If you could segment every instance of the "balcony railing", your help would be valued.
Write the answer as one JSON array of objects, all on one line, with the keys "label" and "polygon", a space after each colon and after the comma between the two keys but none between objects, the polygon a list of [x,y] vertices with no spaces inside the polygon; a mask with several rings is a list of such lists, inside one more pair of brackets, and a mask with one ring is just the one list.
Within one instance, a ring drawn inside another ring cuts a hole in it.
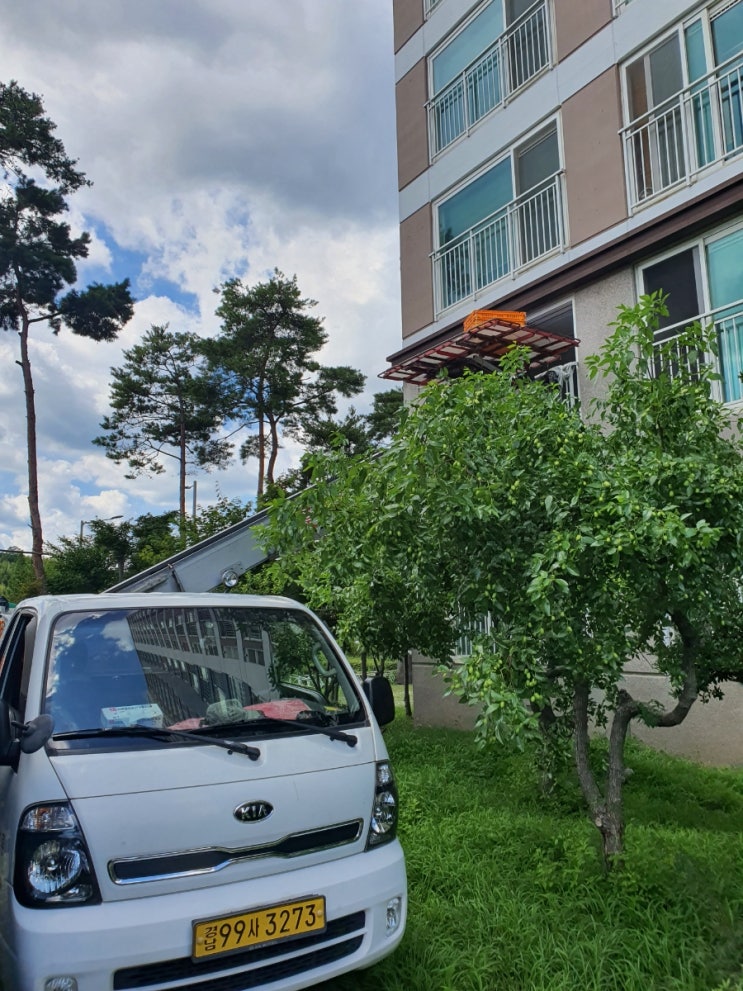
[{"label": "balcony railing", "polygon": [[435,295],[437,313],[530,264],[553,251],[564,247],[562,176],[558,173],[433,253]]},{"label": "balcony railing", "polygon": [[693,177],[707,167],[743,151],[743,61],[739,55],[734,59],[631,124],[623,132],[627,184],[630,207],[634,209],[656,196]]},{"label": "balcony railing", "polygon": [[511,95],[525,85],[551,63],[551,48],[547,2],[540,0],[517,21],[483,54],[466,69],[429,103],[429,129],[431,158],[436,155],[486,115],[509,99]]},{"label": "balcony railing", "polygon": [[693,376],[701,364],[711,365],[720,379],[712,382],[713,396],[719,401],[726,403],[735,403],[743,400],[743,384],[740,377],[743,372],[743,299],[733,303],[701,315],[697,319],[703,324],[714,323],[717,334],[718,352],[701,354],[696,350],[690,350],[682,345],[679,339],[682,332],[689,324],[688,320],[659,332],[656,336],[656,344],[670,344],[671,363],[670,367],[671,375],[683,369]]}]

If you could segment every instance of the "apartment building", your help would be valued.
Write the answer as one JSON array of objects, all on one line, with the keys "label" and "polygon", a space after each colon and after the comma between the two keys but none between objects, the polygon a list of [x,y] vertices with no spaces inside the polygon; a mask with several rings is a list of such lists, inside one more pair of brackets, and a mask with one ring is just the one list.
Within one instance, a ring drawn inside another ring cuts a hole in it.
[{"label": "apartment building", "polygon": [[[583,374],[582,360],[601,345],[620,304],[632,304],[640,294],[661,288],[669,294],[669,315],[658,336],[667,341],[694,319],[714,320],[719,333],[719,399],[734,405],[743,398],[743,0],[476,0],[393,0],[395,44],[403,341],[381,376],[403,383],[408,397],[442,368],[493,368],[500,350],[511,340],[522,340],[532,348],[533,374],[555,376],[565,390],[589,401],[593,386]],[[423,722],[439,719],[445,707],[421,658],[415,668],[416,709]],[[470,316],[476,311],[499,311],[504,315],[482,323]]]}]

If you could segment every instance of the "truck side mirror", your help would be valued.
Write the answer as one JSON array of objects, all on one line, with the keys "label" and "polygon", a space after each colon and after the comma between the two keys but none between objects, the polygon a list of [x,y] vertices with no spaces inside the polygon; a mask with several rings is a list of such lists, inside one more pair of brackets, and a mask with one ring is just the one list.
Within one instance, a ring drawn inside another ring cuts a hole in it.
[{"label": "truck side mirror", "polygon": [[366,678],[362,684],[364,692],[372,708],[375,718],[380,726],[387,725],[395,719],[395,706],[392,688],[388,679],[379,675]]},{"label": "truck side mirror", "polygon": [[54,730],[54,720],[49,714],[41,714],[24,724],[13,724],[20,734],[19,741],[21,752],[28,754],[34,753],[42,748],[50,738]]}]

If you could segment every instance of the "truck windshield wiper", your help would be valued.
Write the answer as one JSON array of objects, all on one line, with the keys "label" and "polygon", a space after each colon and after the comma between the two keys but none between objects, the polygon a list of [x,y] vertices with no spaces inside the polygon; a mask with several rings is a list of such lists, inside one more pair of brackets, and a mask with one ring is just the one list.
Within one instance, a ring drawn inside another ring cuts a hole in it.
[{"label": "truck windshield wiper", "polygon": [[[74,730],[53,734],[53,740],[69,740],[91,738],[130,737],[142,737],[170,742],[179,740],[211,744],[233,752],[240,753],[256,761],[260,756],[260,750],[256,747],[201,733],[137,725]],[[235,723],[221,727],[221,730],[234,729]]]},{"label": "truck windshield wiper", "polygon": [[[221,732],[228,728],[239,733],[242,730],[259,730],[268,726],[273,727],[284,727],[294,730],[307,731],[328,736],[330,739],[344,742],[350,747],[356,746],[358,739],[355,735],[349,734],[329,726],[319,725],[307,717],[294,720],[276,718],[261,714],[259,717],[250,719],[244,722],[234,723],[216,724],[202,728],[199,732],[208,731],[215,728]],[[312,716],[322,717],[321,712],[311,713]]]}]

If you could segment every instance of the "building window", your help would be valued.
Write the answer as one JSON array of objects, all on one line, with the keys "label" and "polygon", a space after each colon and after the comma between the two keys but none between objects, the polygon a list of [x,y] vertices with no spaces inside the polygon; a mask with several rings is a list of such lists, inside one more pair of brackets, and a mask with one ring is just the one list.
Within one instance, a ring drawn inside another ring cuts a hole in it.
[{"label": "building window", "polygon": [[432,157],[437,154],[541,72],[552,61],[547,0],[489,0],[429,61],[430,76],[429,131]]},{"label": "building window", "polygon": [[446,309],[564,245],[559,141],[555,122],[519,146],[453,195],[437,206],[437,249],[434,253],[434,272],[437,312]]},{"label": "building window", "polygon": [[679,24],[673,33],[623,67],[626,126],[623,130],[629,204],[634,208],[695,175],[708,166],[743,152],[743,0],[721,6],[709,7],[692,20]]},{"label": "building window", "polygon": [[[719,400],[728,403],[743,401],[743,385],[740,380],[743,369],[743,269],[740,264],[743,248],[743,227],[735,230],[715,234],[689,245],[667,257],[643,267],[641,274],[641,288],[646,293],[661,290],[668,295],[669,316],[664,319],[656,336],[659,343],[675,340],[686,326],[698,320],[704,324],[713,323],[717,331],[718,355],[705,355],[703,360],[714,364],[721,380],[716,385]],[[689,357],[679,353],[678,362],[688,362]]]},{"label": "building window", "polygon": [[[536,373],[536,378],[558,389],[563,400],[571,407],[579,403],[578,360],[577,348],[573,347],[561,354],[558,364],[552,365],[548,370]],[[548,310],[529,314],[529,324],[541,330],[569,339],[574,339],[576,335],[573,305],[571,301]]]}]

